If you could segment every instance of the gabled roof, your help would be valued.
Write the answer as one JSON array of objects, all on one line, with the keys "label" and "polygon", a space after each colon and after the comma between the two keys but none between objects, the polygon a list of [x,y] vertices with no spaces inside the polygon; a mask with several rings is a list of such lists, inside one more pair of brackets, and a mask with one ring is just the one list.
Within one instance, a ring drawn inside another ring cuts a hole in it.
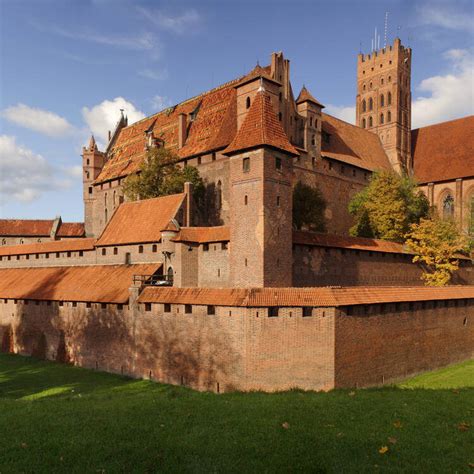
[{"label": "gabled roof", "polygon": [[36,220],[14,219],[0,219],[0,236],[14,236],[49,237],[51,232],[54,220]]},{"label": "gabled roof", "polygon": [[393,170],[378,135],[369,131],[336,118],[323,112],[322,117],[322,127],[323,133],[329,134],[329,143],[323,137],[321,154],[326,157],[341,161],[358,167],[372,171],[381,170]]},{"label": "gabled roof", "polygon": [[474,115],[459,119],[445,122],[413,130],[411,134],[411,149],[414,166],[414,175],[420,183],[425,183],[450,180],[474,176]]},{"label": "gabled roof", "polygon": [[306,101],[312,102],[319,106],[319,107],[323,108],[326,107],[322,104],[316,99],[313,96],[307,89],[304,85],[303,86],[298,97],[296,100],[296,104],[302,103]]},{"label": "gabled roof", "polygon": [[11,299],[91,302],[116,303],[126,303],[129,298],[129,289],[132,285],[134,275],[150,275],[156,272],[162,265],[154,264],[118,265],[59,267],[19,268],[0,269],[0,298]]},{"label": "gabled roof", "polygon": [[55,236],[61,238],[66,237],[85,237],[85,228],[84,223],[74,222],[62,222],[60,225],[58,230]]},{"label": "gabled roof", "polygon": [[146,287],[138,299],[138,303],[166,303],[246,307],[267,307],[271,306],[296,307],[306,306],[321,307],[334,307],[351,305],[422,301],[458,299],[474,299],[474,286],[466,286],[433,287],[326,287],[304,288],[262,288],[240,289],[182,288],[173,287],[169,288]]},{"label": "gabled roof", "polygon": [[176,194],[167,196],[132,202],[125,202],[120,205],[105,228],[96,245],[101,246],[131,244],[135,243],[158,242],[161,240],[161,230],[165,228],[169,221],[175,217],[185,198],[185,194]]},{"label": "gabled roof", "polygon": [[291,144],[273,108],[269,95],[264,92],[258,92],[255,97],[240,128],[232,142],[224,151],[225,154],[231,154],[236,152],[264,146],[268,146],[288,153],[297,156],[299,154]]},{"label": "gabled roof", "polygon": [[73,251],[82,251],[93,250],[95,241],[93,238],[83,238],[79,239],[70,239],[51,241],[47,241],[40,243],[35,243],[18,245],[4,246],[0,246],[0,256],[23,255],[42,253],[49,253]]},{"label": "gabled roof", "polygon": [[200,243],[223,242],[230,241],[230,228],[226,226],[216,226],[214,227],[182,227],[178,235],[173,240],[176,242],[192,242]]}]

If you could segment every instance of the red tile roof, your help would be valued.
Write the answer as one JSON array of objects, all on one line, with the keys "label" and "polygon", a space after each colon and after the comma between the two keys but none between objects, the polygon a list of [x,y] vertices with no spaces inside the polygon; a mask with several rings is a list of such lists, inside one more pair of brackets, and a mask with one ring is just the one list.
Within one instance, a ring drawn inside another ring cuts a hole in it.
[{"label": "red tile roof", "polygon": [[36,243],[7,246],[0,246],[0,256],[23,255],[41,253],[48,253],[72,251],[82,251],[93,250],[95,240],[92,238],[84,238],[82,239],[69,239],[54,241],[48,241],[40,243]]},{"label": "red tile roof", "polygon": [[303,86],[297,99],[296,98],[296,103],[298,104],[307,101],[312,102],[319,106],[319,107],[324,108],[324,105],[322,104],[316,99],[313,96],[307,89],[304,85]]},{"label": "red tile roof", "polygon": [[51,231],[54,220],[31,220],[9,219],[0,219],[0,236],[19,236],[46,237],[50,236]]},{"label": "red tile roof", "polygon": [[293,231],[293,243],[296,244],[320,246],[327,247],[369,251],[391,253],[409,253],[402,244],[382,240],[366,238],[343,236],[303,231]]},{"label": "red tile roof", "polygon": [[235,289],[185,288],[164,288],[146,287],[138,299],[139,303],[167,303],[224,306],[257,307],[279,306],[294,307],[306,306],[333,307],[352,305],[438,300],[459,299],[474,299],[474,286],[452,286],[448,287],[329,287],[307,288],[269,288]]},{"label": "red tile roof", "polygon": [[58,267],[26,268],[0,269],[0,298],[66,301],[117,303],[127,303],[129,296],[129,289],[132,285],[133,275],[153,274],[160,268],[161,264],[141,264],[139,265],[115,265],[93,266]]},{"label": "red tile roof", "polygon": [[379,138],[376,134],[323,113],[322,116],[322,131],[330,135],[328,143],[322,138],[322,155],[337,160],[365,169],[372,171],[381,170],[393,170]]},{"label": "red tile roof", "polygon": [[425,183],[450,180],[474,176],[474,114],[467,117],[417,129],[411,131],[411,139],[412,155],[414,166],[414,174],[420,183]]},{"label": "red tile roof", "polygon": [[85,237],[85,230],[84,223],[74,222],[62,222],[55,236],[59,238],[64,237]]},{"label": "red tile roof", "polygon": [[271,98],[265,92],[258,92],[240,128],[232,142],[224,151],[225,154],[229,154],[244,150],[255,148],[264,145],[284,151],[292,155],[300,155],[291,144],[275,112],[271,103]]},{"label": "red tile roof", "polygon": [[175,217],[185,198],[185,194],[177,194],[173,195],[138,201],[122,203],[115,212],[96,244],[98,246],[103,246],[151,242],[157,242],[161,240],[161,230],[165,228],[169,221]]},{"label": "red tile roof", "polygon": [[[155,137],[164,140],[166,148],[174,150],[180,158],[184,158],[226,147],[231,141],[236,132],[236,91],[234,87],[242,78],[238,78],[219,87],[164,110],[122,129],[111,149],[110,157],[95,182],[98,183],[120,177],[124,177],[138,170],[141,162],[145,155],[146,131],[152,130]],[[188,116],[188,133],[184,147],[178,150],[178,116],[183,113]],[[194,117],[191,121],[191,113]]]},{"label": "red tile roof", "polygon": [[176,242],[195,242],[200,243],[221,242],[230,241],[230,228],[226,226],[218,226],[216,227],[182,227],[178,235],[173,240]]}]

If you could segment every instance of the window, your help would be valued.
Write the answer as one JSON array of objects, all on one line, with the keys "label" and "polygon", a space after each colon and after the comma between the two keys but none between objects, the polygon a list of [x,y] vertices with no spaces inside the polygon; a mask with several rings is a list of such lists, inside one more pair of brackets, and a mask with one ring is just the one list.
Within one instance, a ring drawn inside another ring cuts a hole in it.
[{"label": "window", "polygon": [[362,128],[366,128],[366,120],[364,117],[362,120]]},{"label": "window", "polygon": [[216,187],[216,207],[219,211],[222,207],[222,184],[220,180],[219,180]]},{"label": "window", "polygon": [[246,100],[246,108],[249,109],[251,104],[251,100],[250,97],[247,97]]},{"label": "window", "polygon": [[172,267],[169,267],[168,270],[167,274],[167,278],[168,282],[172,285],[174,280],[174,272]]},{"label": "window", "polygon": [[209,251],[209,245],[208,243],[204,243],[203,246],[203,251],[205,252]]},{"label": "window", "polygon": [[227,250],[228,248],[228,243],[226,242],[222,242],[221,245],[221,250]]},{"label": "window", "polygon": [[130,265],[131,263],[131,254],[130,252],[126,252],[125,255],[125,263],[126,265]]},{"label": "window", "polygon": [[279,100],[281,103],[282,99],[282,92],[280,92],[279,95]]},{"label": "window", "polygon": [[243,172],[249,172],[250,170],[250,158],[246,157],[247,158],[243,158],[243,168],[242,166]]},{"label": "window", "polygon": [[215,306],[213,305],[208,305],[207,308],[207,314],[210,315],[215,315]]},{"label": "window", "polygon": [[164,306],[164,312],[166,313],[170,313],[171,311],[171,304],[169,303],[165,303]]},{"label": "window", "polygon": [[152,246],[152,252],[155,253],[157,252],[157,246],[158,245],[154,244]]},{"label": "window", "polygon": [[305,317],[311,317],[312,315],[313,308],[311,307],[303,307],[302,310],[302,316]]},{"label": "window", "polygon": [[91,308],[92,305],[91,302],[87,302],[86,304],[86,308]]},{"label": "window", "polygon": [[316,136],[314,135],[312,135],[311,142],[312,145],[314,146],[316,142]]},{"label": "window", "polygon": [[277,170],[281,170],[282,168],[282,161],[280,157],[276,157],[275,160],[275,167]]},{"label": "window", "polygon": [[369,105],[368,103],[369,107],[368,106],[369,110],[369,111],[373,110],[373,99],[371,98],[369,98]]},{"label": "window", "polygon": [[[366,86],[364,83],[363,87],[363,91],[366,91]],[[365,71],[364,72],[365,74]]]},{"label": "window", "polygon": [[114,247],[113,252],[114,255],[117,255],[118,253],[118,248],[116,247]]},{"label": "window", "polygon": [[192,305],[188,304],[185,304],[185,314],[192,314]]},{"label": "window", "polygon": [[105,220],[106,224],[108,220],[108,211],[106,208],[104,214]]},{"label": "window", "polygon": [[362,104],[362,112],[366,112],[366,101],[367,100],[363,99]]},{"label": "window", "polygon": [[151,303],[145,303],[145,311],[149,312],[150,310],[151,312]]},{"label": "window", "polygon": [[453,217],[454,213],[454,200],[451,194],[449,194],[444,198],[443,203],[443,216],[445,219],[449,219]]},{"label": "window", "polygon": [[380,124],[384,124],[384,115],[382,112],[380,115]]},{"label": "window", "polygon": [[269,307],[268,310],[268,317],[278,317],[279,313],[279,307]]},{"label": "window", "polygon": [[280,205],[280,196],[277,196],[276,200],[276,204],[278,208]]},{"label": "window", "polygon": [[88,188],[88,193],[91,194],[93,193],[93,188],[91,187]]},{"label": "window", "polygon": [[314,125],[313,124],[313,119],[314,118],[310,117],[310,126]]},{"label": "window", "polygon": [[216,154],[214,151],[212,154],[212,161],[215,161],[216,159]]},{"label": "window", "polygon": [[105,256],[106,254],[106,248],[102,248],[101,252],[102,256]]},{"label": "window", "polygon": [[372,127],[373,125],[373,120],[371,116],[369,118],[369,127]]},{"label": "window", "polygon": [[391,111],[388,111],[387,114],[387,123],[390,123],[391,121]]},{"label": "window", "polygon": [[388,82],[391,82],[392,79],[391,76],[388,76]]},{"label": "window", "polygon": [[244,197],[244,204],[247,205],[248,205],[248,197],[246,194]]},{"label": "window", "polygon": [[117,304],[117,309],[118,311],[122,311],[123,309],[123,304]]},{"label": "window", "polygon": [[144,249],[143,245],[139,245],[138,250],[139,253],[142,254],[144,250]]},{"label": "window", "polygon": [[278,116],[279,121],[282,121],[282,113],[280,112],[279,111]]},{"label": "window", "polygon": [[380,97],[380,104],[382,108],[385,104],[385,99],[383,93]]},{"label": "window", "polygon": [[391,105],[392,101],[392,97],[391,92],[388,92],[387,97],[387,105]]},{"label": "window", "polygon": [[200,165],[201,165],[202,161],[202,157],[198,157],[197,160],[197,164]]},{"label": "window", "polygon": [[380,81],[382,86],[384,83],[384,78],[381,78],[381,79],[382,80]]}]

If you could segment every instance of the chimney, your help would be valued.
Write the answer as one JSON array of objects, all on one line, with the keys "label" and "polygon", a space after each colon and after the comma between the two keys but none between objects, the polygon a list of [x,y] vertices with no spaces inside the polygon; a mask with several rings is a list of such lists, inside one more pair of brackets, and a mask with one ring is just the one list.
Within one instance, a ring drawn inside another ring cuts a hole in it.
[{"label": "chimney", "polygon": [[56,236],[60,226],[62,222],[61,216],[56,216],[55,220],[54,220],[51,228],[50,235],[51,240],[56,240]]},{"label": "chimney", "polygon": [[187,136],[187,115],[184,113],[180,113],[178,116],[178,149],[181,149],[185,144]]},{"label": "chimney", "polygon": [[188,227],[192,225],[193,197],[193,184],[190,182],[185,182],[184,185],[184,192],[186,196],[185,200],[186,204],[185,207],[184,226]]}]

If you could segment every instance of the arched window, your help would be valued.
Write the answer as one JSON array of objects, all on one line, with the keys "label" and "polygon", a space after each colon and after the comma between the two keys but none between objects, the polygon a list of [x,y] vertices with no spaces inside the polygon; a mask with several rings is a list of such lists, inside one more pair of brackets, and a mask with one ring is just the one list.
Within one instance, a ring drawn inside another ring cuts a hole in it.
[{"label": "arched window", "polygon": [[367,100],[363,99],[362,104],[362,112],[366,112],[366,101]]},{"label": "arched window", "polygon": [[383,93],[380,97],[380,104],[382,108],[385,104],[385,101]]},{"label": "arched window", "polygon": [[173,285],[174,273],[173,268],[171,267],[169,267],[167,273],[167,280],[169,284]]},{"label": "arched window", "polygon": [[391,105],[392,101],[392,97],[391,92],[388,92],[387,97],[387,104],[390,105]]},{"label": "arched window", "polygon": [[366,86],[364,83],[363,87],[363,91],[366,91]]},{"label": "arched window", "polygon": [[221,209],[222,205],[222,184],[220,180],[219,180],[216,187],[216,207],[219,211]]},{"label": "arched window", "polygon": [[381,78],[381,79],[382,80],[380,81],[382,86],[384,83],[384,78]]},{"label": "arched window", "polygon": [[369,118],[369,127],[372,127],[373,125],[373,120],[371,115]]},{"label": "arched window", "polygon": [[369,87],[371,90],[372,88],[372,84],[373,86],[372,82],[370,82]]},{"label": "arched window", "polygon": [[86,176],[87,181],[88,180],[90,176],[90,175],[89,171],[87,171],[85,172]]},{"label": "arched window", "polygon": [[246,100],[246,107],[247,109],[250,108],[251,102],[250,97],[247,97]]},{"label": "arched window", "polygon": [[449,194],[444,198],[443,203],[443,217],[446,219],[452,218],[454,215],[454,199],[451,194]]},{"label": "arched window", "polygon": [[20,239],[20,244],[24,244],[24,240],[22,239]]},{"label": "arched window", "polygon": [[366,126],[366,120],[364,117],[362,120],[362,128],[364,128],[365,130]]},{"label": "arched window", "polygon": [[244,204],[247,205],[248,203],[248,197],[246,194],[244,197]]},{"label": "arched window", "polygon": [[387,113],[387,123],[390,123],[391,121],[391,113],[389,110]]},{"label": "arched window", "polygon": [[371,98],[369,98],[369,111],[373,110],[373,99]]},{"label": "arched window", "polygon": [[392,79],[390,75],[388,77],[388,82],[391,82]]},{"label": "arched window", "polygon": [[380,124],[384,124],[384,115],[382,112],[380,115]]}]

